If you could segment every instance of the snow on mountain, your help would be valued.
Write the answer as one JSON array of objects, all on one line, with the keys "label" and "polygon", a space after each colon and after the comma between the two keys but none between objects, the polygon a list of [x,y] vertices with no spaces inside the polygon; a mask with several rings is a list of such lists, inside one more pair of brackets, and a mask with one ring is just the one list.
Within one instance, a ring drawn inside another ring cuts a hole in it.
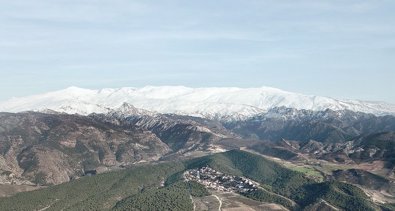
[{"label": "snow on mountain", "polygon": [[192,88],[180,86],[162,86],[160,87],[148,86],[141,88],[130,88],[106,89],[94,90],[71,87],[63,90],[32,96],[11,99],[0,103],[0,111],[13,112],[29,111],[30,110],[37,111],[52,110],[72,114],[76,113],[84,115],[92,113],[107,113],[113,110],[125,108],[126,103],[132,105],[136,108],[152,112],[165,113],[171,113],[212,118],[229,118],[236,119],[249,117],[276,107],[285,107],[318,111],[327,109],[338,110],[349,110],[377,114],[375,115],[391,114],[395,114],[395,105],[378,102],[370,102],[354,100],[339,100],[331,98],[293,93],[270,87],[252,88]]}]

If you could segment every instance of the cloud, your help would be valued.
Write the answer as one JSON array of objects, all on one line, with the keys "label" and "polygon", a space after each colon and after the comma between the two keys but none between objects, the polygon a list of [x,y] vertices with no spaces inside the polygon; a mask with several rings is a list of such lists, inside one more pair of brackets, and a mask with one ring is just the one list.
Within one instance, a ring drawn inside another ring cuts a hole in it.
[{"label": "cloud", "polygon": [[[154,74],[156,82],[173,81],[168,78],[177,76],[177,82],[187,81],[194,86],[198,86],[208,80],[192,80],[198,75],[215,75],[211,82],[217,82],[222,78],[217,75],[223,75],[221,84],[234,83],[249,86],[266,82],[282,85],[284,81],[276,78],[281,76],[275,72],[285,73],[283,78],[301,78],[300,82],[296,81],[287,86],[305,86],[306,82],[301,75],[319,71],[321,75],[330,77],[330,71],[346,71],[351,72],[364,71],[372,75],[390,71],[395,64],[392,58],[395,41],[395,16],[393,12],[395,8],[395,2],[387,0],[364,1],[354,0],[300,0],[253,0],[249,1],[235,0],[197,1],[165,0],[161,1],[139,0],[55,0],[15,0],[3,1],[0,10],[0,73],[14,76],[25,75],[18,83],[31,86],[36,80],[29,80],[29,75],[39,74],[43,81],[39,86],[50,80],[55,85],[75,82],[79,84],[87,83],[93,85],[101,81],[107,85],[113,81],[104,82],[114,74],[118,74],[124,77],[138,76],[149,85]],[[73,76],[65,82],[61,80],[67,77],[58,77],[57,71],[64,75],[91,72],[99,73],[94,80],[88,77],[78,80]],[[265,80],[261,70],[272,73],[275,77]],[[288,70],[300,70],[300,74]],[[345,79],[356,77],[350,74]]]}]

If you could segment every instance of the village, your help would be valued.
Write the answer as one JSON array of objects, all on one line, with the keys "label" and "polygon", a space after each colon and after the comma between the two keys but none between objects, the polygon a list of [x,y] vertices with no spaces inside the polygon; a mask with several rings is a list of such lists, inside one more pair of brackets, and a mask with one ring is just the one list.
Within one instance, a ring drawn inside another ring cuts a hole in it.
[{"label": "village", "polygon": [[244,193],[252,191],[256,191],[258,187],[256,183],[246,178],[237,176],[229,175],[223,173],[215,170],[207,166],[199,169],[194,169],[186,171],[183,176],[186,181],[194,181],[199,183],[211,189],[218,191],[231,192]]}]

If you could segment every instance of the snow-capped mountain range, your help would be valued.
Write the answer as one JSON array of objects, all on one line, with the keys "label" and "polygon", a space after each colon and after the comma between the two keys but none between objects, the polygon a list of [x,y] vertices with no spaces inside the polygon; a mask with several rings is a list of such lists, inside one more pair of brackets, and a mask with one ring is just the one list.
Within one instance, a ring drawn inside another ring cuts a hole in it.
[{"label": "snow-capped mountain range", "polygon": [[86,89],[75,87],[70,87],[62,90],[31,96],[11,99],[0,103],[0,111],[7,112],[38,111],[46,111],[50,110],[72,114],[77,114],[86,115],[92,113],[107,113],[116,110],[130,112],[131,107],[125,105],[131,105],[138,109],[134,112],[140,112],[145,110],[148,112],[169,113],[202,117],[209,118],[217,118],[221,119],[225,118],[238,119],[249,117],[265,112],[272,108],[283,107],[316,111],[320,111],[328,109],[335,110],[348,110],[374,114],[379,115],[390,114],[395,115],[395,105],[381,102],[371,102],[355,100],[339,100],[331,98],[293,93],[270,87],[250,88],[192,88],[180,86],[149,86],[141,88],[133,88],[129,87],[113,89],[109,88],[97,90]]}]

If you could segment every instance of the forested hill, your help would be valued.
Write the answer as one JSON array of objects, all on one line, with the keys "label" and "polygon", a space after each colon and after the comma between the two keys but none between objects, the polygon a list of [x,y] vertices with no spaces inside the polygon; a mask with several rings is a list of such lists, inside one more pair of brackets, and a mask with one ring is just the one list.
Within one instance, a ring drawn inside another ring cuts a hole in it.
[{"label": "forested hill", "polygon": [[[176,210],[193,210],[192,203],[188,195],[198,196],[206,194],[205,188],[200,185],[185,183],[180,176],[185,170],[207,166],[232,175],[244,176],[260,183],[261,187],[258,192],[244,195],[257,201],[278,203],[292,210],[297,210],[310,207],[324,200],[334,206],[346,210],[371,210],[378,209],[358,187],[338,182],[331,182],[317,183],[298,172],[293,171],[257,155],[238,150],[234,150],[226,152],[212,155],[181,162],[170,162],[153,165],[144,165],[123,170],[83,178],[70,182],[31,192],[20,193],[8,198],[0,198],[0,210],[38,210],[42,209],[51,210],[109,210],[113,209],[120,210],[154,210],[159,203],[163,209]],[[282,196],[290,200],[279,200],[278,195]],[[151,200],[155,198],[155,203]],[[297,204],[289,203],[291,201]]]}]

